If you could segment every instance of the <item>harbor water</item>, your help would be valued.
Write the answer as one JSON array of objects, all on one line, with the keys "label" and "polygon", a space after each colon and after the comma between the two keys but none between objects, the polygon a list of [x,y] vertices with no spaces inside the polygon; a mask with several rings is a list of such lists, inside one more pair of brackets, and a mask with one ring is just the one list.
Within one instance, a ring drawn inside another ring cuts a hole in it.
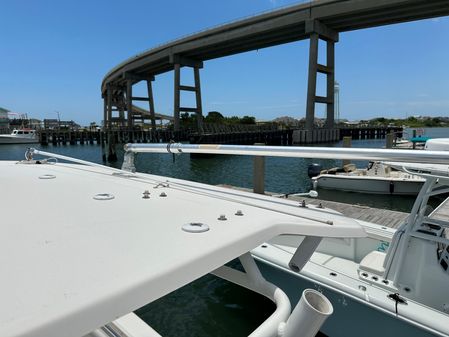
[{"label": "harbor water", "polygon": [[[186,155],[156,154],[137,154],[136,159],[136,167],[138,171],[147,173],[201,182],[214,185],[222,184],[252,189],[253,184],[253,158],[244,156],[230,155],[221,155],[197,157]],[[290,193],[307,192],[313,187],[307,173],[308,164],[319,163],[324,169],[342,165],[340,160],[331,160],[267,157],[265,164],[265,190],[274,193]],[[337,201],[408,212],[414,200],[413,197],[402,196],[358,195],[360,194],[334,191],[320,190],[320,199]],[[123,152],[119,145],[117,149],[118,160],[114,162],[102,162],[103,149],[98,145],[73,145],[59,146],[49,145],[45,146],[33,144],[37,149],[120,168],[123,160]],[[25,151],[31,145],[22,144],[18,145],[0,145],[0,160],[16,160],[23,159]],[[385,145],[385,140],[360,140],[351,142],[353,147],[361,147],[380,148]],[[359,167],[366,167],[368,162],[353,162]],[[342,147],[341,143],[324,145]]]},{"label": "harbor water", "polygon": [[[219,337],[246,336],[273,312],[274,308],[272,303],[258,295],[210,275],[207,275],[137,311],[139,315],[164,337],[188,336],[203,337],[210,336]],[[196,158],[188,155],[153,154],[137,155],[136,166],[138,171],[213,184],[223,184],[248,188],[252,188],[253,158],[238,156],[212,156]],[[265,190],[277,193],[291,193],[309,191],[312,185],[307,175],[307,166],[313,162],[320,163],[324,169],[341,165],[341,161],[329,160],[314,160],[294,158],[282,158],[268,157],[266,161]],[[408,212],[415,198],[400,196],[377,196],[331,191],[320,191],[320,198]],[[123,153],[118,151],[119,161],[112,163],[102,163],[103,149],[98,145],[41,146],[36,144],[36,148],[47,151],[120,168]],[[22,160],[28,145],[1,145],[0,150],[0,160]],[[352,142],[353,147],[382,148],[385,144],[385,140],[361,140]],[[425,135],[431,137],[449,137],[449,128],[425,129]],[[365,166],[367,162],[357,162],[357,166]],[[341,146],[340,142],[328,146]]]}]

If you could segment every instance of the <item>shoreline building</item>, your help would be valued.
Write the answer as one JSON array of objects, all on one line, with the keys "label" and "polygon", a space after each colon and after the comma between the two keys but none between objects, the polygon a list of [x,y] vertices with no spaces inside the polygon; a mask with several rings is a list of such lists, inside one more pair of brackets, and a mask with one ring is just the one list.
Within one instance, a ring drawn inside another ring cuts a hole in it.
[{"label": "shoreline building", "polygon": [[9,133],[9,122],[8,113],[9,111],[3,108],[0,108],[0,133]]}]

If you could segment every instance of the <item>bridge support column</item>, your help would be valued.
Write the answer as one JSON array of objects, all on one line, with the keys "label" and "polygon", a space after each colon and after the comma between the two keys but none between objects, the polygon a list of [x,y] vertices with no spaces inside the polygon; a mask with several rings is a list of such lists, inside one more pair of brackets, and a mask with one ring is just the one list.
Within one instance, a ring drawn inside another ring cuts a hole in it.
[{"label": "bridge support column", "polygon": [[[155,118],[154,100],[151,82],[154,81],[154,76],[144,76],[131,73],[124,73],[123,78],[125,80],[125,84],[117,88],[114,101],[111,103],[116,106],[116,108],[119,113],[119,117],[118,120],[121,127],[126,126],[129,132],[128,135],[132,135],[132,131],[137,120],[140,120],[143,127],[146,117],[148,120],[148,114],[150,117],[152,126],[155,130]],[[148,97],[133,97],[133,85],[141,81],[146,81],[147,83]],[[142,101],[149,102],[149,112],[139,107],[133,105],[133,101]],[[125,109],[128,117],[125,120]]]},{"label": "bridge support column", "polygon": [[180,129],[180,77],[180,68],[181,68],[180,64],[174,64],[174,131],[179,131]]},{"label": "bridge support column", "polygon": [[107,150],[107,161],[116,161],[117,157],[115,149],[115,140],[112,134],[112,113],[113,95],[113,91],[110,85],[107,88],[105,100],[105,106],[106,104],[105,110],[107,110],[107,117],[105,121],[105,129],[107,133],[106,137],[108,145]]},{"label": "bridge support column", "polygon": [[127,119],[127,124],[128,130],[131,130],[133,126],[133,121],[132,102],[132,84],[133,84],[131,80],[128,80],[126,84],[126,99]]},{"label": "bridge support column", "polygon": [[327,110],[326,122],[326,126],[330,129],[334,128],[335,112],[335,89],[334,91],[335,85],[335,41],[327,41],[327,67],[330,72],[326,73],[327,81],[327,103],[326,112]]},{"label": "bridge support column", "polygon": [[[313,142],[313,136],[315,113],[315,103],[325,103],[327,112],[326,121],[326,128],[333,129],[334,125],[334,109],[335,57],[335,44],[338,40],[338,33],[329,28],[317,20],[306,21],[306,32],[310,34],[309,61],[307,94],[306,117],[306,128],[307,132],[306,139],[307,144]],[[326,92],[326,96],[317,96],[316,91],[317,73],[322,73],[326,75],[327,79]],[[318,64],[318,46],[320,38],[326,42],[327,46],[326,61],[326,65]]]},{"label": "bridge support column", "polygon": [[108,111],[107,96],[105,97],[103,97],[104,107],[103,116],[103,120],[102,127],[103,125],[103,130],[104,132],[107,128],[108,118]]},{"label": "bridge support column", "polygon": [[197,121],[198,131],[201,135],[203,132],[203,120],[202,105],[201,92],[199,67],[197,65],[195,68],[194,66],[194,71],[195,89],[197,114]]},{"label": "bridge support column", "polygon": [[107,94],[106,92],[107,97],[105,99],[107,107],[107,117],[105,121],[105,125],[108,130],[110,130],[112,126],[112,89],[108,84],[107,90]]},{"label": "bridge support column", "polygon": [[315,33],[310,35],[309,58],[308,83],[307,92],[306,118],[307,141],[311,137],[311,133],[313,129],[314,125],[315,111],[315,99],[316,87],[317,73],[318,51],[318,45],[319,39],[318,34]]},{"label": "bridge support column", "polygon": [[[171,55],[170,60],[174,66],[174,131],[180,131],[180,112],[192,112],[196,114],[198,133],[203,134],[203,120],[201,96],[200,75],[199,71],[203,66],[203,62],[186,58],[177,55]],[[193,68],[194,74],[194,86],[181,85],[181,67],[186,66]],[[195,92],[196,108],[181,106],[181,91],[186,91]]]},{"label": "bridge support column", "polygon": [[151,129],[154,133],[156,130],[156,121],[155,112],[154,99],[152,87],[152,81],[148,79],[146,82],[147,82],[147,89],[149,104],[149,108],[151,123]]}]

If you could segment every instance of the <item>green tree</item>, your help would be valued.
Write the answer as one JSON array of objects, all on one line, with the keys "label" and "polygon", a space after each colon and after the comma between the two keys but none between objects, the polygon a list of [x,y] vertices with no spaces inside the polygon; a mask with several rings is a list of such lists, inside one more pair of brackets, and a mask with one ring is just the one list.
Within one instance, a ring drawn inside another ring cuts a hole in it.
[{"label": "green tree", "polygon": [[182,128],[195,128],[197,125],[197,119],[196,114],[193,114],[191,115],[187,112],[185,112],[180,114],[180,124]]},{"label": "green tree", "polygon": [[249,116],[245,116],[240,120],[241,124],[256,124],[256,120],[255,117]]},{"label": "green tree", "polygon": [[224,117],[220,112],[216,111],[210,111],[205,118],[205,121],[209,123],[223,123],[225,118]]},{"label": "green tree", "polygon": [[231,116],[233,117],[227,117],[225,120],[227,125],[228,124],[239,124],[240,122],[240,118],[236,116]]}]

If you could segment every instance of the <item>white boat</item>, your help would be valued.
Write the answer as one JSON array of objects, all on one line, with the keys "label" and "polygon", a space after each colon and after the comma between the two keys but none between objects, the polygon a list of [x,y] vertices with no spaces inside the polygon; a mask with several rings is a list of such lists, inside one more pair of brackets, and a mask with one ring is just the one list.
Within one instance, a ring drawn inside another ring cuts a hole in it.
[{"label": "white boat", "polygon": [[370,162],[369,166],[364,169],[356,168],[354,164],[345,165],[341,170],[337,168],[328,170],[323,170],[318,176],[312,177],[313,188],[316,189],[320,188],[362,193],[377,194],[406,195],[417,195],[421,188],[425,180],[421,177],[392,168],[390,165],[380,162]]},{"label": "white boat", "polygon": [[[422,163],[449,164],[449,152],[345,149],[326,148],[161,144],[136,144],[127,147],[127,156],[122,170],[31,149],[23,162],[0,162],[0,185],[9,193],[2,196],[2,235],[0,239],[0,257],[2,264],[2,286],[0,292],[0,337],[105,337],[109,336],[152,337],[160,335],[132,312],[205,274],[211,273],[253,290],[273,300],[278,308],[251,336],[314,336],[323,322],[322,330],[330,336],[423,336],[432,335],[449,336],[449,300],[447,263],[449,259],[448,242],[443,233],[447,222],[425,216],[424,205],[434,185],[446,182],[446,177],[429,177],[406,224],[396,232],[342,216],[332,210],[300,207],[294,201],[264,196],[171,178],[133,172],[133,152],[216,153],[336,158],[407,161],[419,159]],[[238,256],[246,272],[237,271],[223,265]],[[52,160],[34,160],[32,155],[48,155]],[[54,163],[58,158],[85,165]],[[26,186],[28,194],[17,188],[17,181]],[[316,289],[303,290],[306,282]],[[292,312],[290,302],[295,303],[302,297]],[[275,280],[281,287],[267,280]]]},{"label": "white boat", "polygon": [[[278,236],[252,250],[252,254],[265,278],[285,290],[293,304],[299,299],[298,291],[307,287],[314,288],[331,300],[335,309],[334,314],[327,319],[321,329],[326,335],[333,337],[349,337],[362,335],[366,337],[391,336],[411,336],[416,337],[439,336],[449,337],[449,240],[446,236],[449,226],[449,198],[432,213],[428,203],[430,196],[449,192],[448,153],[441,151],[419,151],[403,150],[267,147],[241,147],[213,145],[178,145],[166,147],[170,153],[225,153],[278,156],[300,156],[308,158],[340,158],[372,160],[396,160],[426,180],[406,222],[397,230],[361,221],[356,221],[366,230],[367,236],[362,238],[314,238],[288,234]],[[324,216],[330,221],[348,219],[334,211],[309,206],[303,210]],[[131,145],[127,150],[139,152],[161,152],[162,148],[157,145]],[[314,250],[309,262],[304,265],[296,262],[297,252],[302,249]],[[415,164],[404,164],[404,161],[418,162],[432,166],[432,174],[418,173],[423,169]],[[133,170],[132,159],[128,158],[123,167]],[[239,196],[241,192],[227,192]]]},{"label": "white boat", "polygon": [[[403,172],[400,165],[392,165],[392,163],[375,161],[377,162],[370,162],[368,167],[364,169],[356,168],[355,164],[350,164],[346,165],[342,168],[335,168],[321,171],[316,177],[310,174],[314,190],[320,188],[361,193],[378,194],[405,195],[417,195],[426,179],[408,172]],[[449,150],[449,138],[436,138],[426,140],[424,150],[431,151],[445,151]],[[428,171],[429,166],[423,168],[424,171]]]},{"label": "white boat", "polygon": [[[334,304],[335,313],[323,327],[321,331],[333,337],[362,335],[366,337],[387,336],[449,336],[449,240],[447,236],[449,225],[449,198],[431,213],[432,207],[428,205],[428,197],[449,192],[448,165],[443,165],[439,176],[426,175],[427,180],[420,193],[406,222],[397,230],[359,221],[368,233],[368,238],[343,240],[324,239],[300,273],[295,273],[289,266],[289,262],[294,253],[293,248],[301,239],[295,236],[281,236],[252,251],[258,262],[263,275],[269,280],[281,287],[293,289],[304,287],[314,287],[321,290]],[[437,165],[430,165],[433,173],[437,173]],[[347,325],[349,321],[351,328],[349,333]],[[421,171],[423,167],[418,165],[417,170]]]},{"label": "white boat", "polygon": [[37,130],[29,129],[15,129],[10,133],[12,134],[0,135],[0,144],[27,144],[38,143],[39,141],[36,131]]},{"label": "white boat", "polygon": [[393,145],[394,148],[402,148],[400,149],[412,148],[413,144],[412,142],[407,139],[401,138],[399,139],[395,139]]},{"label": "white boat", "polygon": [[[282,332],[283,337],[303,336],[314,337],[325,318],[332,314],[332,304],[320,293],[312,289],[303,292],[303,300],[293,310],[285,291],[264,280],[249,250],[280,234],[295,234],[313,237],[364,237],[366,233],[357,222],[349,219],[336,219],[330,226],[326,215],[300,209],[288,201],[272,201],[270,197],[256,198],[247,193],[229,195],[226,189],[153,175],[132,173],[57,155],[49,154],[52,159],[33,160],[32,155],[47,153],[30,150],[22,162],[0,161],[0,185],[4,191],[0,200],[2,217],[0,243],[0,262],[2,266],[0,294],[0,337],[156,337],[160,335],[132,312],[206,274],[211,273],[253,290],[271,299],[277,307],[273,314],[252,333],[252,337],[277,336]],[[239,258],[245,272],[223,266],[233,258]],[[307,261],[313,250],[301,248],[298,252],[298,263]],[[57,159],[68,160],[82,165],[57,163]]]},{"label": "white boat", "polygon": [[440,151],[448,151],[449,149],[449,138],[433,138],[435,139],[430,139],[426,142],[425,146],[425,150]]}]

